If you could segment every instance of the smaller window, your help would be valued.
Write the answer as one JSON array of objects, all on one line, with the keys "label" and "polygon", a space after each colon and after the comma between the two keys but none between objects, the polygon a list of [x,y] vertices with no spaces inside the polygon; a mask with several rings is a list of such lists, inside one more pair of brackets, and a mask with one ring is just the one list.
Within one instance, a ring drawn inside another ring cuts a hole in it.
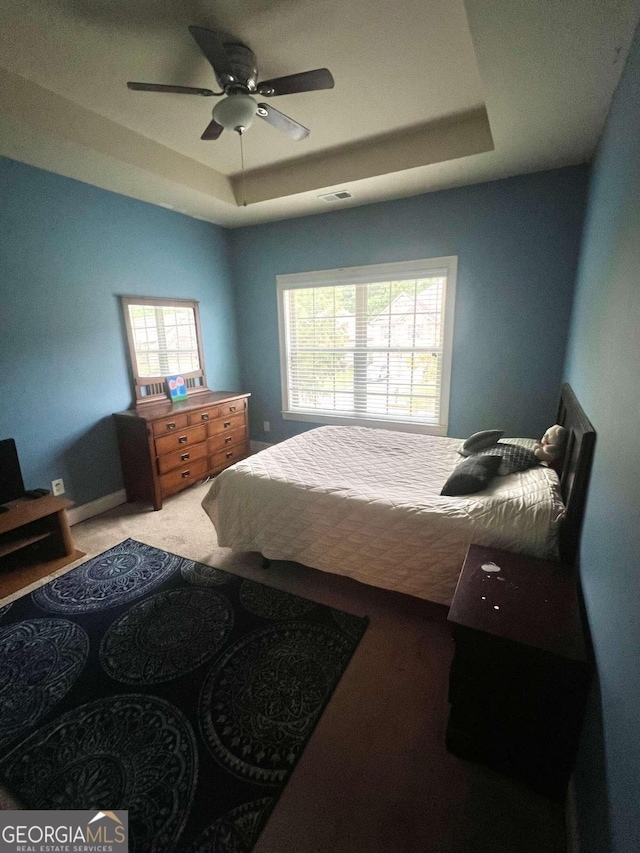
[{"label": "smaller window", "polygon": [[277,276],[283,415],[287,419],[315,422],[373,425],[436,434],[447,434],[457,257],[434,259]]}]

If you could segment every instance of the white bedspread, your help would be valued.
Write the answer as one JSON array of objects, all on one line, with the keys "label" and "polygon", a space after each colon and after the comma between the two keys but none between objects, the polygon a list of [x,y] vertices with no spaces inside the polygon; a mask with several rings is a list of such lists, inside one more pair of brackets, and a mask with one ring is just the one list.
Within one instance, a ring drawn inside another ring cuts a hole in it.
[{"label": "white bedspread", "polygon": [[289,560],[332,573],[346,575],[371,585],[392,589],[445,604],[451,600],[467,547],[471,543],[490,545],[543,557],[555,555],[558,527],[564,515],[557,475],[545,466],[495,479],[487,491],[464,497],[443,497],[439,494],[447,477],[461,458],[456,452],[461,440],[403,433],[379,429],[325,426],[296,436],[233,465],[217,476],[202,504],[216,528],[219,545],[238,551],[259,551],[267,558]]}]

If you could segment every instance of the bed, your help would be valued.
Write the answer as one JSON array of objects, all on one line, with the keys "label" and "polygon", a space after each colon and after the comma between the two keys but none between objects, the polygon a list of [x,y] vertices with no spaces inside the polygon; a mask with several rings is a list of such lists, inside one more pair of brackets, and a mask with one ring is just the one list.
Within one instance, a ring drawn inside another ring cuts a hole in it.
[{"label": "bed", "polygon": [[[330,573],[346,575],[362,582],[445,604],[450,602],[469,543],[494,546],[542,557],[571,556],[579,526],[586,485],[584,470],[590,458],[587,421],[569,387],[563,386],[559,417],[568,430],[566,461],[561,476],[542,466],[495,479],[486,491],[462,497],[442,497],[439,491],[459,460],[460,439],[410,434],[363,427],[319,427],[271,447],[225,470],[215,479],[202,504],[217,530],[219,545],[238,551],[259,551],[265,558],[293,561]],[[568,522],[573,536],[563,535]]]}]

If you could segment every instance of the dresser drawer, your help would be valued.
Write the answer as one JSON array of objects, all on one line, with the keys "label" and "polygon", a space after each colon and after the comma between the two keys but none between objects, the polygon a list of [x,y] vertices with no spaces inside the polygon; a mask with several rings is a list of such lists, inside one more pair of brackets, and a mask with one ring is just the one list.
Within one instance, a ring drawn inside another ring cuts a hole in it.
[{"label": "dresser drawer", "polygon": [[209,469],[208,460],[204,458],[195,461],[161,476],[160,481],[162,494],[166,496],[176,492],[198,480],[204,478],[207,474]]},{"label": "dresser drawer", "polygon": [[210,468],[213,470],[228,466],[244,458],[248,455],[248,441],[243,443],[234,445],[228,449],[213,454],[210,458]]},{"label": "dresser drawer", "polygon": [[243,413],[223,416],[212,422],[207,425],[207,433],[210,438],[224,432],[245,426],[246,421],[244,411]]},{"label": "dresser drawer", "polygon": [[246,441],[247,436],[246,427],[242,427],[225,431],[208,439],[207,445],[209,454],[212,454]]},{"label": "dresser drawer", "polygon": [[249,453],[247,394],[237,390],[218,392],[200,389],[184,401],[174,404],[167,399],[146,400],[134,409],[114,414],[123,475],[128,501],[146,501],[153,505],[154,510],[161,510],[164,498],[198,484],[210,474],[214,464],[216,474]]},{"label": "dresser drawer", "polygon": [[207,428],[204,424],[201,426],[180,430],[174,434],[157,438],[155,442],[156,452],[158,456],[173,452],[200,442],[205,441],[207,433]]},{"label": "dresser drawer", "polygon": [[214,420],[219,417],[220,411],[219,407],[209,408],[188,414],[189,422],[191,426]]},{"label": "dresser drawer", "polygon": [[153,422],[152,428],[154,436],[159,436],[178,431],[188,426],[188,416],[186,413],[171,416],[164,419]]},{"label": "dresser drawer", "polygon": [[159,474],[163,474],[176,468],[181,467],[185,468],[195,461],[206,457],[210,451],[205,441],[190,447],[184,450],[158,457],[157,462]]},{"label": "dresser drawer", "polygon": [[244,412],[246,408],[246,399],[238,400],[225,405],[220,408],[220,415],[225,418],[227,415],[231,415]]}]

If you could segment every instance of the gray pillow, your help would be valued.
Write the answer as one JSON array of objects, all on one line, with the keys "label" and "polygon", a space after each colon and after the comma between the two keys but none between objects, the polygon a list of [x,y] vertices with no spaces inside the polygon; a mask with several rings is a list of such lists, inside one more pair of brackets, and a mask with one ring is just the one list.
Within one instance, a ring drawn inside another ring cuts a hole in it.
[{"label": "gray pillow", "polygon": [[469,494],[484,490],[495,476],[501,463],[501,457],[493,455],[493,456],[474,455],[465,459],[458,464],[447,480],[441,492],[445,496],[457,496]]},{"label": "gray pillow", "polygon": [[475,433],[466,440],[458,451],[460,455],[467,457],[474,453],[489,447],[495,445],[504,434],[504,430],[497,430],[493,429],[480,431]]},{"label": "gray pillow", "polygon": [[501,458],[501,462],[497,470],[497,475],[502,476],[528,469],[539,464],[540,460],[535,455],[533,451],[520,445],[512,444],[505,442],[500,442],[494,446],[480,451],[475,458],[487,457],[488,456]]}]

